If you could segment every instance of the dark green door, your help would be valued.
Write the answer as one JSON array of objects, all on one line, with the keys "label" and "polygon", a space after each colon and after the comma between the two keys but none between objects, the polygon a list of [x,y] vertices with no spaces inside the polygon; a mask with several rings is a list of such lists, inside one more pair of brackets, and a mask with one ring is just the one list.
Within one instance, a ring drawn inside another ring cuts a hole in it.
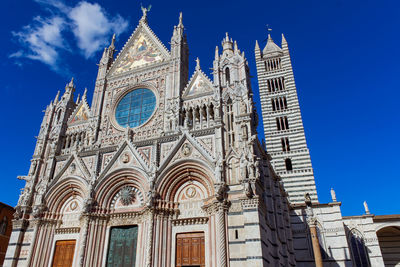
[{"label": "dark green door", "polygon": [[107,258],[107,267],[130,267],[135,266],[136,252],[137,244],[138,226],[124,226],[122,227],[115,227],[111,228],[109,246]]}]

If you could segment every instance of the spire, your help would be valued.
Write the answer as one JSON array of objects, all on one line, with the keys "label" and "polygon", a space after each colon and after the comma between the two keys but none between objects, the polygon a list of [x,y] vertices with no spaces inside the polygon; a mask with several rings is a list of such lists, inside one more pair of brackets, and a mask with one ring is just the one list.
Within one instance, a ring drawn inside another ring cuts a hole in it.
[{"label": "spire", "polygon": [[287,44],[286,38],[285,37],[283,33],[282,34],[282,39],[281,43],[283,47],[283,44]]},{"label": "spire", "polygon": [[66,86],[66,90],[68,88],[75,88],[74,80],[73,76],[71,80]]},{"label": "spire", "polygon": [[259,50],[260,49],[259,46],[258,42],[256,39],[255,50]]},{"label": "spire", "polygon": [[283,50],[288,50],[288,44],[285,37],[283,33],[282,32],[282,37],[281,46]]},{"label": "spire", "polygon": [[82,98],[82,100],[86,100],[87,96],[87,88],[85,88]]},{"label": "spire", "polygon": [[226,31],[226,36],[223,40],[222,42],[223,50],[224,51],[232,51],[232,47],[233,43],[231,38],[230,40],[228,33]]},{"label": "spire", "polygon": [[240,53],[240,50],[239,52],[237,42],[235,39],[234,44],[234,52],[236,53]]},{"label": "spire", "polygon": [[77,98],[75,103],[78,104],[80,99],[80,94],[78,94]]},{"label": "spire", "polygon": [[266,54],[279,53],[283,52],[280,50],[282,50],[279,46],[275,44],[270,34],[268,34],[267,44],[266,45],[263,50],[263,54],[265,55]]},{"label": "spire", "polygon": [[215,60],[218,60],[219,58],[219,50],[218,46],[216,46],[215,51]]},{"label": "spire", "polygon": [[182,12],[180,12],[179,19],[179,24],[178,25],[179,27],[183,27],[183,21],[182,23],[183,19],[182,16]]},{"label": "spire", "polygon": [[115,43],[116,35],[114,32],[112,39],[111,44],[109,48],[114,49],[115,49]]},{"label": "spire", "polygon": [[58,104],[57,103],[59,99],[60,94],[60,90],[59,90],[56,95],[55,99],[54,100],[54,104]]}]

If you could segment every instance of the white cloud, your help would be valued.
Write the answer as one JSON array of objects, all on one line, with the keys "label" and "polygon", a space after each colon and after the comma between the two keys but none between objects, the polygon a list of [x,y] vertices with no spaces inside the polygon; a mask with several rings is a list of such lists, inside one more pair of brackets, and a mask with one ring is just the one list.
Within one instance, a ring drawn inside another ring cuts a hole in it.
[{"label": "white cloud", "polygon": [[126,30],[128,22],[119,15],[118,15],[110,19],[98,3],[93,4],[83,1],[69,11],[68,16],[71,20],[73,24],[73,32],[78,42],[78,47],[82,50],[85,57],[88,58],[92,56],[105,45],[110,42],[109,37],[111,33],[115,33],[118,35]]},{"label": "white cloud", "polygon": [[36,17],[31,25],[26,26],[19,32],[11,32],[17,38],[24,49],[11,54],[9,57],[14,58],[19,58],[24,57],[40,61],[50,66],[56,70],[59,57],[59,50],[62,49],[66,50],[69,48],[63,43],[62,32],[65,27],[65,19],[55,16],[48,19],[44,19],[40,17]]},{"label": "white cloud", "polygon": [[[66,51],[70,52],[79,51],[86,58],[90,58],[110,42],[112,32],[118,35],[126,30],[128,25],[127,21],[119,15],[113,17],[109,16],[103,8],[97,3],[93,4],[85,1],[81,1],[74,7],[67,6],[63,1],[51,0],[34,0],[51,13],[48,17],[43,17],[39,16],[35,17],[30,25],[25,26],[18,32],[12,32],[21,45],[21,49],[8,56],[15,59],[26,58],[42,62],[48,65],[54,70],[59,72],[62,61],[61,52]],[[65,35],[70,32],[76,37],[77,45],[66,39]]]}]

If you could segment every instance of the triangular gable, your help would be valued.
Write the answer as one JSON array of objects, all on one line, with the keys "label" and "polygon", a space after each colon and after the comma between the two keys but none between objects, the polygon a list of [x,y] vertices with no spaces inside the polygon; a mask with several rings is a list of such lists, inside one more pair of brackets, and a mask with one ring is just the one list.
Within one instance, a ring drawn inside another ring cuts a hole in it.
[{"label": "triangular gable", "polygon": [[87,103],[83,98],[82,100],[75,109],[70,118],[68,123],[71,124],[86,122],[90,117],[91,114],[90,109]]},{"label": "triangular gable", "polygon": [[150,171],[150,167],[142,156],[137,150],[135,146],[134,146],[129,142],[125,141],[120,147],[111,160],[101,172],[99,176],[99,180],[101,179],[111,171],[119,168],[128,167],[135,167],[141,169],[147,173],[151,172]]},{"label": "triangular gable", "polygon": [[193,96],[197,96],[212,94],[213,92],[213,85],[212,83],[206,75],[199,69],[197,69],[188,84],[185,90],[184,89],[183,97],[187,98],[191,98]]},{"label": "triangular gable", "polygon": [[138,68],[148,65],[160,62],[170,57],[169,51],[161,42],[153,32],[147,25],[146,23],[141,21],[125,45],[113,64],[109,71],[109,75],[113,75],[123,73]]},{"label": "triangular gable", "polygon": [[200,158],[209,163],[210,167],[214,168],[214,162],[216,161],[212,155],[192,136],[186,131],[184,131],[183,134],[179,140],[173,147],[171,151],[167,157],[162,161],[160,165],[159,172],[160,173],[171,163],[177,160],[185,157],[188,158],[196,158],[196,159]]},{"label": "triangular gable", "polygon": [[70,157],[66,162],[59,172],[55,177],[52,183],[53,184],[57,182],[58,180],[71,176],[78,176],[88,180],[90,179],[92,175],[91,173],[81,158],[74,154],[70,156]]}]

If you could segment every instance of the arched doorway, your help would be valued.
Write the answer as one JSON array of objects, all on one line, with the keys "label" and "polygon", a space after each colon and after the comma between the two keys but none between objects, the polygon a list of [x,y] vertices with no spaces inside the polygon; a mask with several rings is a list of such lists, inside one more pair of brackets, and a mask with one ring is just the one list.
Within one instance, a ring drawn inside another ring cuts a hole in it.
[{"label": "arched doorway", "polygon": [[400,266],[400,227],[396,226],[390,226],[380,229],[377,233],[377,235],[381,251],[385,266]]}]

